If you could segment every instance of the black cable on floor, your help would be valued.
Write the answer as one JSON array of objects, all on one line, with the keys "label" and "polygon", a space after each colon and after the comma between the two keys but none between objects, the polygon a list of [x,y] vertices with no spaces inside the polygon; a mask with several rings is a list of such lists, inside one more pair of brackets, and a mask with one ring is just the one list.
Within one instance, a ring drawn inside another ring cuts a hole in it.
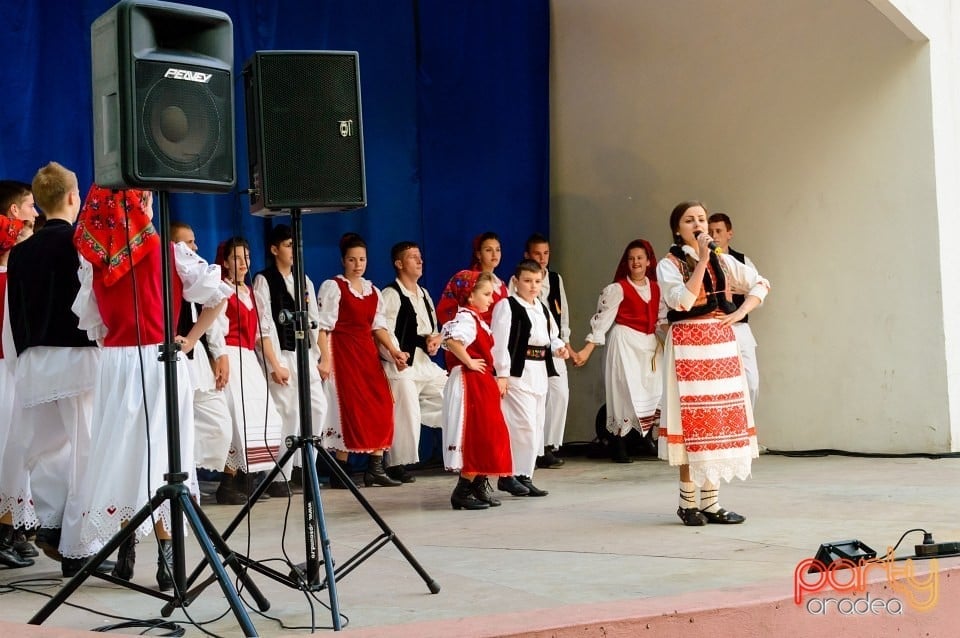
[{"label": "black cable on floor", "polygon": [[834,455],[861,458],[923,458],[935,460],[954,458],[960,458],[960,452],[932,453],[915,452],[909,453],[881,453],[855,452],[827,448],[829,449],[819,449],[787,451],[767,449],[766,454],[783,456],[792,458],[821,457]]}]

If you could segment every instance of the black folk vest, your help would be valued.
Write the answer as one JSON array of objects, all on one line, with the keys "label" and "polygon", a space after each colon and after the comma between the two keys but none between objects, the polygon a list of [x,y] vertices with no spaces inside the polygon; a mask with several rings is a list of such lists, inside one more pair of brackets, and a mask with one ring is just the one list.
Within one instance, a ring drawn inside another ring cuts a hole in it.
[{"label": "black folk vest", "polygon": [[[510,376],[517,377],[522,376],[526,358],[526,351],[529,346],[530,333],[532,329],[532,323],[526,312],[526,308],[519,303],[514,297],[510,295],[507,299],[511,309],[511,327],[508,339],[508,349],[511,359],[511,365]],[[549,376],[559,376],[554,365],[550,343],[546,347],[546,357],[545,362]],[[537,300],[547,320],[548,336],[550,331],[551,319],[550,313],[544,304]]]},{"label": "black folk vest", "polygon": [[[385,288],[393,288],[399,296],[400,306],[394,331],[399,343],[400,350],[409,354],[408,363],[412,365],[417,347],[427,354],[426,338],[418,333],[418,325],[416,312],[412,303],[408,296],[404,294],[396,279]],[[437,327],[436,313],[424,289],[420,286],[431,327],[431,332],[436,331]]]}]

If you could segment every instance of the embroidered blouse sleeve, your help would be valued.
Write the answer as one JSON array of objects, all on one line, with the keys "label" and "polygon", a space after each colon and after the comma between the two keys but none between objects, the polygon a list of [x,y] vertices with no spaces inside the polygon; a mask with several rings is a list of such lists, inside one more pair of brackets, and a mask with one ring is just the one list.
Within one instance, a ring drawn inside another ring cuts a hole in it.
[{"label": "embroidered blouse sleeve", "polygon": [[549,313],[546,303],[541,302],[542,306],[539,310],[546,310],[546,316],[548,320],[548,333],[550,341],[550,345],[551,349],[554,353],[561,348],[566,347],[566,342],[560,338],[560,332],[559,327],[554,319],[553,315]]},{"label": "embroidered blouse sleeve", "polygon": [[307,309],[307,319],[309,328],[311,356],[314,361],[318,360],[320,356],[319,346],[317,341],[319,330],[319,311],[315,293],[315,289],[311,280],[305,274],[305,286],[304,293],[306,297]]},{"label": "embroidered blouse sleeve", "polygon": [[3,313],[2,336],[2,346],[4,354],[4,361],[7,365],[10,374],[13,375],[14,373],[17,356],[15,344],[12,333],[12,327],[10,323],[10,316],[8,298],[6,290],[3,296]]},{"label": "embroidered blouse sleeve", "polygon": [[597,304],[597,311],[591,318],[590,322],[591,330],[590,334],[586,337],[586,341],[599,346],[605,345],[605,336],[614,323],[620,304],[623,299],[623,290],[619,283],[615,282],[606,286],[602,291]]},{"label": "embroidered blouse sleeve", "polygon": [[[381,304],[385,323],[385,327],[395,347],[399,348],[399,342],[395,334],[400,305],[400,295],[396,290],[391,287],[386,287],[381,292]],[[388,356],[388,354],[381,344],[380,348],[381,354]]]},{"label": "embroidered blouse sleeve", "polygon": [[686,311],[691,309],[696,301],[696,295],[688,290],[686,286],[680,271],[671,259],[665,258],[659,261],[657,265],[657,278],[661,293],[661,301],[670,309]]},{"label": "embroidered blouse sleeve", "polygon": [[[258,310],[260,324],[260,328],[263,338],[272,338],[274,334],[277,334],[275,324],[273,318],[272,306],[269,285],[264,276],[258,274],[254,278],[252,287],[256,306]],[[279,350],[279,345],[274,339],[274,344],[275,350]]]},{"label": "embroidered blouse sleeve", "polygon": [[102,319],[93,291],[93,266],[81,255],[78,276],[80,283],[80,287],[71,309],[79,319],[78,328],[86,331],[89,338],[102,344],[107,334],[107,328]]},{"label": "embroidered blouse sleeve", "polygon": [[318,322],[319,330],[328,331],[332,331],[335,327],[338,317],[341,294],[339,286],[334,279],[324,280],[317,293],[318,303]]},{"label": "embroidered blouse sleeve", "polygon": [[377,307],[372,326],[372,330],[383,329],[389,331],[386,318],[383,297],[380,291],[376,286],[372,286],[373,292],[377,298]]},{"label": "embroidered blouse sleeve", "polygon": [[571,334],[570,323],[569,307],[566,294],[562,276],[558,275],[560,300],[561,306],[561,313],[559,334],[559,338],[566,343],[569,343]]},{"label": "embroidered blouse sleeve", "polygon": [[732,280],[730,284],[733,290],[740,291],[745,291],[744,294],[757,297],[762,303],[770,290],[770,283],[758,273],[756,269],[750,265],[742,263],[728,254],[722,254],[722,258],[727,271]]},{"label": "embroidered blouse sleeve", "polygon": [[211,265],[181,242],[174,245],[174,257],[177,273],[180,277],[183,285],[183,298],[190,302],[202,304],[206,307],[214,307],[234,294],[233,288],[221,278],[220,266]]},{"label": "embroidered blouse sleeve", "polygon": [[498,377],[510,377],[511,359],[507,344],[509,338],[512,320],[512,314],[510,302],[504,298],[494,306],[491,324],[491,329],[494,341],[492,351],[494,366]]},{"label": "embroidered blouse sleeve", "polygon": [[206,332],[207,342],[207,347],[210,354],[215,360],[226,353],[225,336],[228,330],[228,322],[225,308],[218,315]]},{"label": "embroidered blouse sleeve", "polygon": [[462,343],[466,348],[475,341],[477,336],[477,325],[472,315],[466,310],[460,309],[453,319],[447,322],[443,327],[441,333],[443,340],[451,339]]}]

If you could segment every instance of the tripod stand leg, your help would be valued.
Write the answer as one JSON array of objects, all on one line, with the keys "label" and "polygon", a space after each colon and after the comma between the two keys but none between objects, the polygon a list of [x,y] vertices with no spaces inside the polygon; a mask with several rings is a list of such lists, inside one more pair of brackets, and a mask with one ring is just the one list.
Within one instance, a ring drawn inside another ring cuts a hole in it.
[{"label": "tripod stand leg", "polygon": [[[313,441],[308,439],[305,443],[302,457],[303,469],[308,477],[308,482],[303,488],[310,491],[309,498],[305,498],[304,503],[306,518],[308,505],[312,504],[315,509],[316,515],[311,523],[319,535],[320,545],[326,576],[326,583],[329,596],[331,616],[334,628],[337,632],[342,628],[334,566],[330,546],[330,540],[327,532],[319,489],[319,483],[313,449]],[[316,557],[311,561],[308,553],[307,572],[311,583],[319,579],[319,567]],[[308,552],[310,547],[308,542]]]},{"label": "tripod stand leg", "polygon": [[[403,544],[392,530],[365,498],[357,487],[346,473],[335,461],[328,451],[322,448],[318,448],[319,458],[323,460],[331,474],[335,474],[352,493],[356,499],[392,543],[424,581],[431,593],[435,594],[440,591],[440,586],[425,570],[419,563],[413,555]],[[345,563],[351,570],[357,565],[353,563],[356,555]],[[359,562],[368,558],[369,554],[362,557]]]},{"label": "tripod stand leg", "polygon": [[[187,520],[193,530],[202,551],[217,578],[223,592],[229,603],[240,626],[244,632],[244,636],[258,636],[257,631],[245,610],[243,604],[224,567],[217,558],[217,552],[207,533],[208,520],[206,526],[185,488],[181,493],[179,499]],[[224,545],[221,549],[227,551],[229,556],[229,549]]]}]

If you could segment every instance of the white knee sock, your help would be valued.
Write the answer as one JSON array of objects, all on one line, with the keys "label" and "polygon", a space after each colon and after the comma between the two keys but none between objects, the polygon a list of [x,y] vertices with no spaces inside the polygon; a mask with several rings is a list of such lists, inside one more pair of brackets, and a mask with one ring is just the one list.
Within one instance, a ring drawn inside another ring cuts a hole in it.
[{"label": "white knee sock", "polygon": [[708,482],[705,482],[700,490],[700,508],[702,511],[715,512],[720,509],[718,502],[719,498],[719,486]]},{"label": "white knee sock", "polygon": [[697,491],[696,486],[693,482],[688,482],[680,481],[680,486],[679,507],[684,509],[695,508],[697,507],[696,496]]}]

